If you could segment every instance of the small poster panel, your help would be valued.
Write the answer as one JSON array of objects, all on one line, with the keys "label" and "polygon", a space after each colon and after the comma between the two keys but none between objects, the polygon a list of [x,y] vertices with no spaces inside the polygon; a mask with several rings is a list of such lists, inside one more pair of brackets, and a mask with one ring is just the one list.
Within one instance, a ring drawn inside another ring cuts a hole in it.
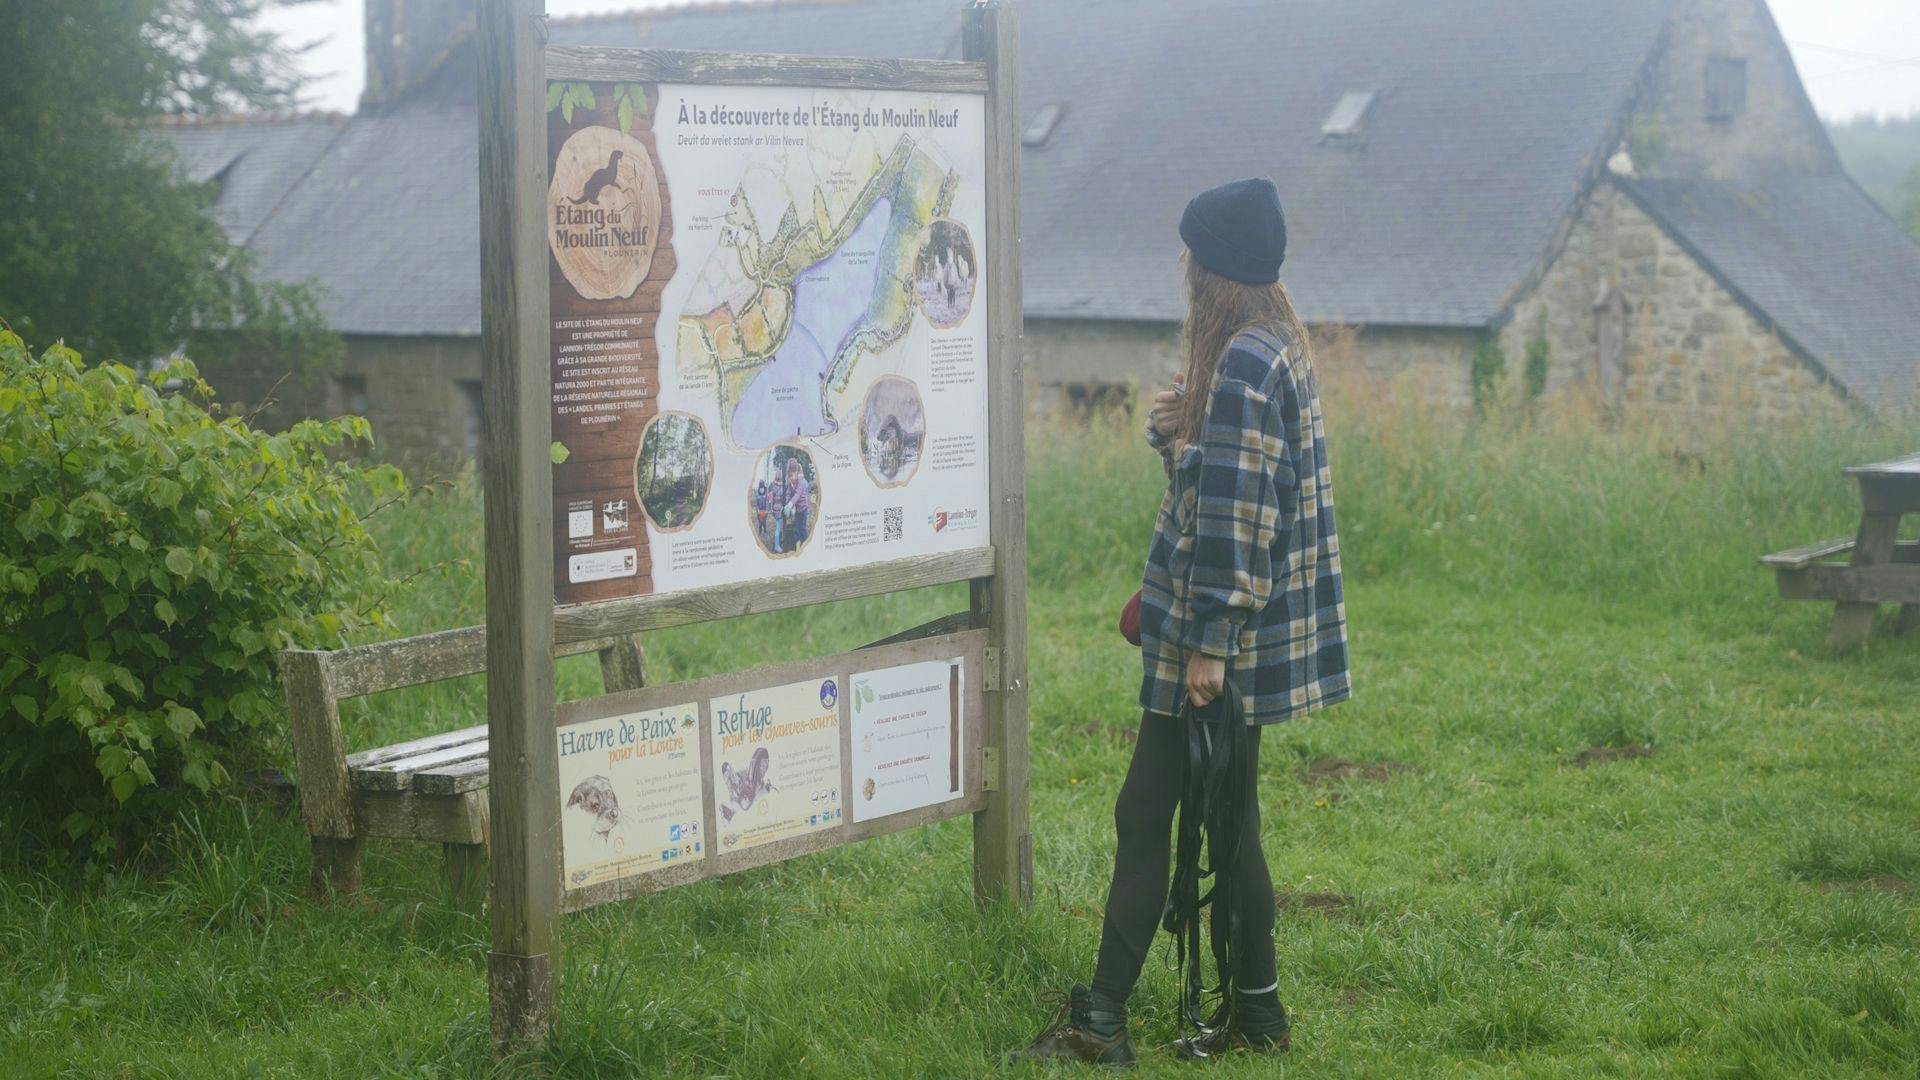
[{"label": "small poster panel", "polygon": [[839,677],[825,676],[711,700],[715,818],[721,854],[837,826],[842,818],[840,736]]},{"label": "small poster panel", "polygon": [[863,821],[960,798],[963,794],[962,751],[961,661],[957,658],[898,666],[854,675],[849,680],[853,775],[852,820]]},{"label": "small poster panel", "polygon": [[565,889],[572,890],[629,877],[705,856],[709,845],[701,834],[702,806],[697,704],[691,703],[561,726],[557,731],[562,815],[563,868]]}]

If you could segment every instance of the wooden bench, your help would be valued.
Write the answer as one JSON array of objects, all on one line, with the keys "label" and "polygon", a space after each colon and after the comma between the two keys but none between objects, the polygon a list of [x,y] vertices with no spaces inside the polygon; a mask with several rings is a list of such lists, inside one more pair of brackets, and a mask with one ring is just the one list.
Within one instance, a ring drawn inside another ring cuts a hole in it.
[{"label": "wooden bench", "polygon": [[[483,724],[350,754],[346,753],[339,712],[340,701],[407,687],[482,673],[487,665],[484,627],[468,628],[331,651],[292,650],[281,653],[280,664],[294,746],[298,800],[313,852],[311,881],[317,892],[354,893],[361,885],[365,839],[381,837],[442,843],[450,882],[458,895],[484,890],[489,780],[487,727]],[[636,637],[618,637],[559,646],[557,657],[597,652],[607,693],[645,685],[644,653]]]},{"label": "wooden bench", "polygon": [[[1839,651],[1863,645],[1871,634],[1878,606],[1886,602],[1901,605],[1896,633],[1920,632],[1920,543],[1897,541],[1901,520],[1906,515],[1920,514],[1920,453],[1888,461],[1845,469],[1846,475],[1857,482],[1862,505],[1861,523],[1856,534],[1762,556],[1760,563],[1774,571],[1780,595],[1786,599],[1829,601],[1836,605],[1828,640],[1829,647]],[[1830,561],[1843,554],[1850,557],[1846,563]]]}]

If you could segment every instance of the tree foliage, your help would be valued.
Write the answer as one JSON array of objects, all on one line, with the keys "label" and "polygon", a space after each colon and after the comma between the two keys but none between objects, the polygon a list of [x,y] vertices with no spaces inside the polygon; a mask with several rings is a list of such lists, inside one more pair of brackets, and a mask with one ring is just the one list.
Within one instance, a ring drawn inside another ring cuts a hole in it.
[{"label": "tree foliage", "polygon": [[260,746],[267,725],[280,722],[274,656],[287,647],[337,647],[352,630],[385,623],[386,581],[360,508],[401,497],[404,481],[391,465],[368,470],[334,458],[331,449],[369,437],[364,418],[308,421],[271,436],[218,411],[190,361],[175,358],[145,377],[121,364],[86,365],[63,345],[34,358],[18,335],[0,329],[0,782],[14,811],[24,806],[62,824],[69,836],[103,850],[194,794],[216,788]]},{"label": "tree foliage", "polygon": [[63,339],[92,355],[150,358],[174,352],[203,330],[197,349],[239,348],[325,362],[339,350],[305,289],[256,281],[246,252],[230,241],[210,216],[211,186],[183,184],[149,125],[168,114],[292,106],[301,84],[292,64],[295,54],[254,24],[260,12],[285,0],[0,0],[0,133],[0,315],[37,348]]}]

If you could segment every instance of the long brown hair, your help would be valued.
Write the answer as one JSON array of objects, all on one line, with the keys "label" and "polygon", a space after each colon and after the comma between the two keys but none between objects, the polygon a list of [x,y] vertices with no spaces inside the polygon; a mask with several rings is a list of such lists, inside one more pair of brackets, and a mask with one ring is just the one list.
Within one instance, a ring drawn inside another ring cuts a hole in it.
[{"label": "long brown hair", "polygon": [[1189,256],[1185,261],[1190,306],[1182,329],[1186,352],[1184,388],[1175,439],[1181,446],[1194,440],[1203,426],[1218,362],[1235,335],[1253,326],[1269,327],[1297,342],[1297,362],[1312,365],[1308,333],[1296,314],[1286,289],[1279,283],[1256,285],[1245,284],[1210,272]]}]

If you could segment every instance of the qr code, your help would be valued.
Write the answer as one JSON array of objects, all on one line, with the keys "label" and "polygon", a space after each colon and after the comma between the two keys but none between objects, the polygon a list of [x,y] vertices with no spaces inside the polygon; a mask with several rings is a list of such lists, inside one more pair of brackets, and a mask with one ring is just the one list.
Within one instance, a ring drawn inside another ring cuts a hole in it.
[{"label": "qr code", "polygon": [[902,539],[904,528],[904,507],[883,507],[883,541],[896,541]]}]

